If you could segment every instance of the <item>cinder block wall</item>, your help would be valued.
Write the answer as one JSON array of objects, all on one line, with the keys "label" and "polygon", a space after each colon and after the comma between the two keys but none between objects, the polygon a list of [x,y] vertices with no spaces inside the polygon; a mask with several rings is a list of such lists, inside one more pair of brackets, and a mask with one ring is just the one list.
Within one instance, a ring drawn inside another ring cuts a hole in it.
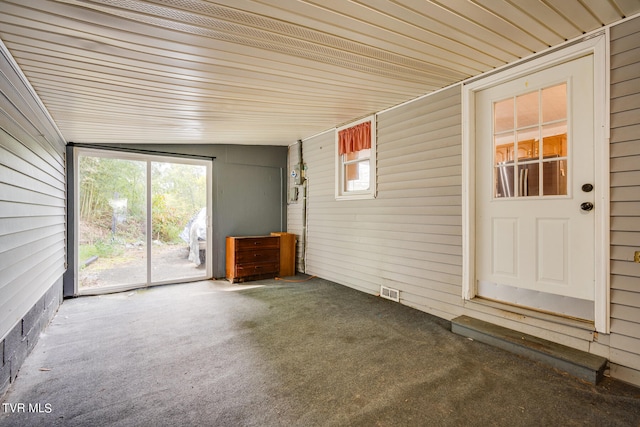
[{"label": "cinder block wall", "polygon": [[0,359],[1,363],[0,370],[0,398],[5,394],[9,387],[16,379],[20,367],[35,346],[41,333],[49,323],[57,311],[62,302],[62,277],[52,285],[52,286],[14,327],[0,343]]}]

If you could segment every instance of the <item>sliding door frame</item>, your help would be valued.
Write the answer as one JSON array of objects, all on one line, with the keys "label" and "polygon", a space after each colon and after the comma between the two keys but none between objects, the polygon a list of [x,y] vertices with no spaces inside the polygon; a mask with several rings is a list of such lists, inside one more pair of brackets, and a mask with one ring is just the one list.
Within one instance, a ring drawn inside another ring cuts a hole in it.
[{"label": "sliding door frame", "polygon": [[[73,190],[74,204],[74,220],[73,224],[74,230],[74,262],[75,266],[74,279],[74,295],[92,295],[119,292],[146,287],[211,279],[213,275],[213,229],[212,225],[213,209],[212,191],[213,187],[213,159],[191,158],[183,156],[173,156],[165,154],[137,153],[123,151],[98,149],[79,147],[74,147],[73,156],[74,186]],[[146,162],[146,228],[145,232],[146,246],[146,283],[118,285],[88,290],[82,290],[79,286],[79,263],[80,183],[79,158],[83,156],[89,156]],[[152,282],[151,278],[152,248],[152,181],[151,166],[152,162],[178,163],[202,166],[206,166],[206,206],[207,212],[206,221],[207,225],[206,240],[205,274],[201,276]]]}]

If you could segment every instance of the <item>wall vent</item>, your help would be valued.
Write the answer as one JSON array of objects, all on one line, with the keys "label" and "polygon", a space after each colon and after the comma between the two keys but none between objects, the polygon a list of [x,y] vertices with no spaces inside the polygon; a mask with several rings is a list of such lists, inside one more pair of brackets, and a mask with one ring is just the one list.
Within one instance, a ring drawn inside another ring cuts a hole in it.
[{"label": "wall vent", "polygon": [[399,290],[393,289],[383,286],[381,286],[380,295],[381,297],[397,302],[399,302]]}]

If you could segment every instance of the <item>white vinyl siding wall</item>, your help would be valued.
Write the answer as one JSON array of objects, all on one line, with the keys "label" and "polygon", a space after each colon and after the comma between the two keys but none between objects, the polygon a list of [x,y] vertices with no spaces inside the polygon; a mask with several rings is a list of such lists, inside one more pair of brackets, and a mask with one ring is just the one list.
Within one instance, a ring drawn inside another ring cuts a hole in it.
[{"label": "white vinyl siding wall", "polygon": [[309,207],[308,220],[307,272],[373,294],[378,293],[381,285],[400,290],[400,301],[404,304],[447,318],[459,313],[461,308],[461,109],[460,87],[454,87],[380,114],[377,120],[377,198],[372,200],[334,200],[335,139],[332,131],[303,142],[304,156],[307,167]]},{"label": "white vinyl siding wall", "polygon": [[640,385],[640,264],[633,262],[634,252],[640,250],[640,44],[640,17],[611,28],[611,31],[611,174],[611,319],[610,356],[612,376],[622,378]]},{"label": "white vinyl siding wall", "polygon": [[[307,166],[308,190],[307,272],[371,294],[378,294],[381,285],[400,290],[400,302],[448,320],[462,314],[609,358],[613,377],[640,385],[640,264],[632,262],[634,251],[640,250],[640,47],[640,18],[611,27],[611,334],[596,334],[590,325],[539,313],[535,314],[514,308],[507,311],[503,306],[485,301],[462,301],[462,254],[461,205],[462,175],[461,162],[462,144],[461,87],[457,85],[379,114],[377,121],[377,199],[335,201],[335,142],[333,131],[303,141],[304,160]],[[297,213],[290,209],[290,222]]]},{"label": "white vinyl siding wall", "polygon": [[14,62],[0,45],[0,339],[4,338],[8,333],[61,277],[65,270],[65,185],[64,142],[37,100],[32,97],[29,90]]},{"label": "white vinyl siding wall", "polygon": [[[296,185],[295,180],[289,172],[288,178],[287,197],[287,232],[295,234],[297,242],[296,247],[296,271],[304,272],[304,223],[303,219],[304,213],[304,185]],[[291,172],[300,162],[297,144],[289,147],[288,156],[288,170]],[[291,193],[295,188],[298,192],[298,197],[297,201],[291,201]]]}]

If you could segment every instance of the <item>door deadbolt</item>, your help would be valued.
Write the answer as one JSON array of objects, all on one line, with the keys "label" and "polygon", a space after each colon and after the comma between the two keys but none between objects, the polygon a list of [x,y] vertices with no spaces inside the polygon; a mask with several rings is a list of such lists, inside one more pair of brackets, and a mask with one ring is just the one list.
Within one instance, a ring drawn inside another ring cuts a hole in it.
[{"label": "door deadbolt", "polygon": [[592,184],[587,183],[587,184],[582,185],[582,187],[581,187],[583,192],[591,192],[593,189],[594,188]]},{"label": "door deadbolt", "polygon": [[585,202],[581,204],[580,207],[583,211],[591,211],[594,207],[593,203],[589,202]]}]

